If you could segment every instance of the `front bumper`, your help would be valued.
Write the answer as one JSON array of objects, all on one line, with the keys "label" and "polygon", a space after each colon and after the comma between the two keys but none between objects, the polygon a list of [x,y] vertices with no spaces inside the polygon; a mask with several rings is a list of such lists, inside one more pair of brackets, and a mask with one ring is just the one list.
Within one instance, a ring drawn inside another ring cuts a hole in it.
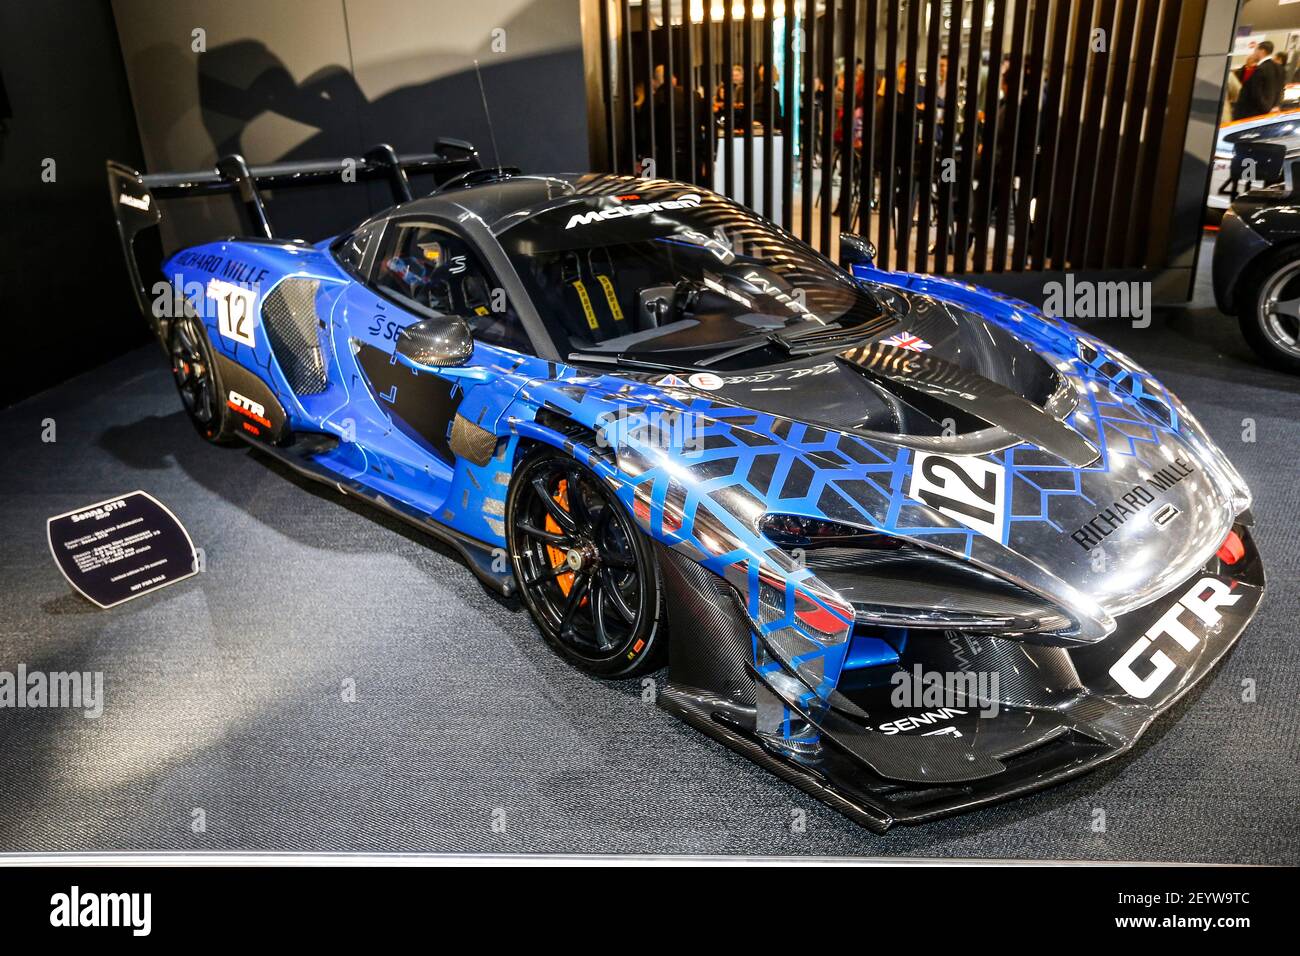
[{"label": "front bumper", "polygon": [[916,823],[1013,797],[1083,774],[1129,750],[1156,718],[1197,685],[1230,650],[1256,611],[1265,585],[1264,569],[1247,527],[1236,527],[1245,554],[1231,565],[1217,555],[1165,597],[1121,617],[1115,632],[1097,645],[1071,649],[1039,647],[1004,639],[973,638],[956,632],[910,638],[900,668],[999,675],[996,714],[986,701],[962,702],[960,707],[895,707],[893,681],[854,687],[843,681],[830,710],[806,715],[822,734],[814,755],[784,753],[754,732],[752,703],[727,688],[700,689],[713,683],[688,670],[679,675],[675,660],[659,702],[665,709],[869,828],[882,833],[895,823]]}]

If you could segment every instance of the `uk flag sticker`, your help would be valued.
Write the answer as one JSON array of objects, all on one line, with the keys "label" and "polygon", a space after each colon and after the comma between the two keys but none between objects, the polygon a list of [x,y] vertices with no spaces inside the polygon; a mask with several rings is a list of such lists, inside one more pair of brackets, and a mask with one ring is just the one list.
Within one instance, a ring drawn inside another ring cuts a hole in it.
[{"label": "uk flag sticker", "polygon": [[896,347],[918,352],[929,350],[932,346],[919,337],[907,331],[903,331],[880,341],[880,344]]}]

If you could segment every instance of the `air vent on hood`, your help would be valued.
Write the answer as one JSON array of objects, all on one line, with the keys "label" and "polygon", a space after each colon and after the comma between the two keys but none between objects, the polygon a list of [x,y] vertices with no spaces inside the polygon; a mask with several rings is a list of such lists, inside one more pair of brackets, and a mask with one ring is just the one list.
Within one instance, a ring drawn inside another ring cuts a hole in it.
[{"label": "air vent on hood", "polygon": [[1003,428],[1012,435],[1036,445],[1076,467],[1084,467],[1097,460],[1100,452],[1077,432],[1037,404],[990,379],[945,360],[881,342],[876,342],[839,353],[837,359],[913,404],[922,403],[947,409],[954,420],[960,416]]},{"label": "air vent on hood", "polygon": [[1147,390],[1145,377],[1134,369],[1128,368],[1083,340],[1078,342],[1078,355],[1115,393],[1130,398],[1141,412],[1157,424],[1167,428],[1175,426],[1176,414],[1164,397]]}]

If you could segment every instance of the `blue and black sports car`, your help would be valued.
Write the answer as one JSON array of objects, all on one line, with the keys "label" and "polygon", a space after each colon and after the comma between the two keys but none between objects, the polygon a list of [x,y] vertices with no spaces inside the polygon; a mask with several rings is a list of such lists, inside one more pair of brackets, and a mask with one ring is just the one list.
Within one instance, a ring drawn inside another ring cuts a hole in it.
[{"label": "blue and black sports car", "polygon": [[[480,167],[470,145],[444,141],[434,154],[400,158],[387,146],[348,160],[253,167],[228,156],[207,172],[147,175],[110,163],[110,191],[139,302],[169,355],[180,396],[199,433],[214,443],[250,442],[303,473],[380,507],[456,547],[486,585],[519,598],[556,654],[590,673],[618,679],[665,666],[657,700],[672,713],[877,831],[1014,795],[1081,773],[1122,753],[1227,653],[1260,603],[1265,576],[1250,533],[1250,491],[1180,401],[1125,355],[1023,303],[954,281],[875,269],[869,243],[845,235],[840,265],[740,205],[691,185],[610,175],[535,175]],[[274,236],[263,192],[340,180],[389,182],[396,204],[335,238],[313,244]],[[137,265],[135,234],[161,222],[158,200],[220,191],[239,195],[259,235],[195,245],[167,258],[155,287]],[[412,198],[412,175],[436,181],[432,194]]]}]

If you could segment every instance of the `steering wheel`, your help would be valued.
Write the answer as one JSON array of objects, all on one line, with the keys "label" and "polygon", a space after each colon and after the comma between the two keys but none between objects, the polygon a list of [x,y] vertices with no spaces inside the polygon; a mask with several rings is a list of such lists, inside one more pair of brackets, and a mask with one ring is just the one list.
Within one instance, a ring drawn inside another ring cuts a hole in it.
[{"label": "steering wheel", "polygon": [[703,286],[694,280],[688,279],[680,279],[674,286],[671,308],[673,321],[682,320],[695,313],[700,297],[705,290]]}]

